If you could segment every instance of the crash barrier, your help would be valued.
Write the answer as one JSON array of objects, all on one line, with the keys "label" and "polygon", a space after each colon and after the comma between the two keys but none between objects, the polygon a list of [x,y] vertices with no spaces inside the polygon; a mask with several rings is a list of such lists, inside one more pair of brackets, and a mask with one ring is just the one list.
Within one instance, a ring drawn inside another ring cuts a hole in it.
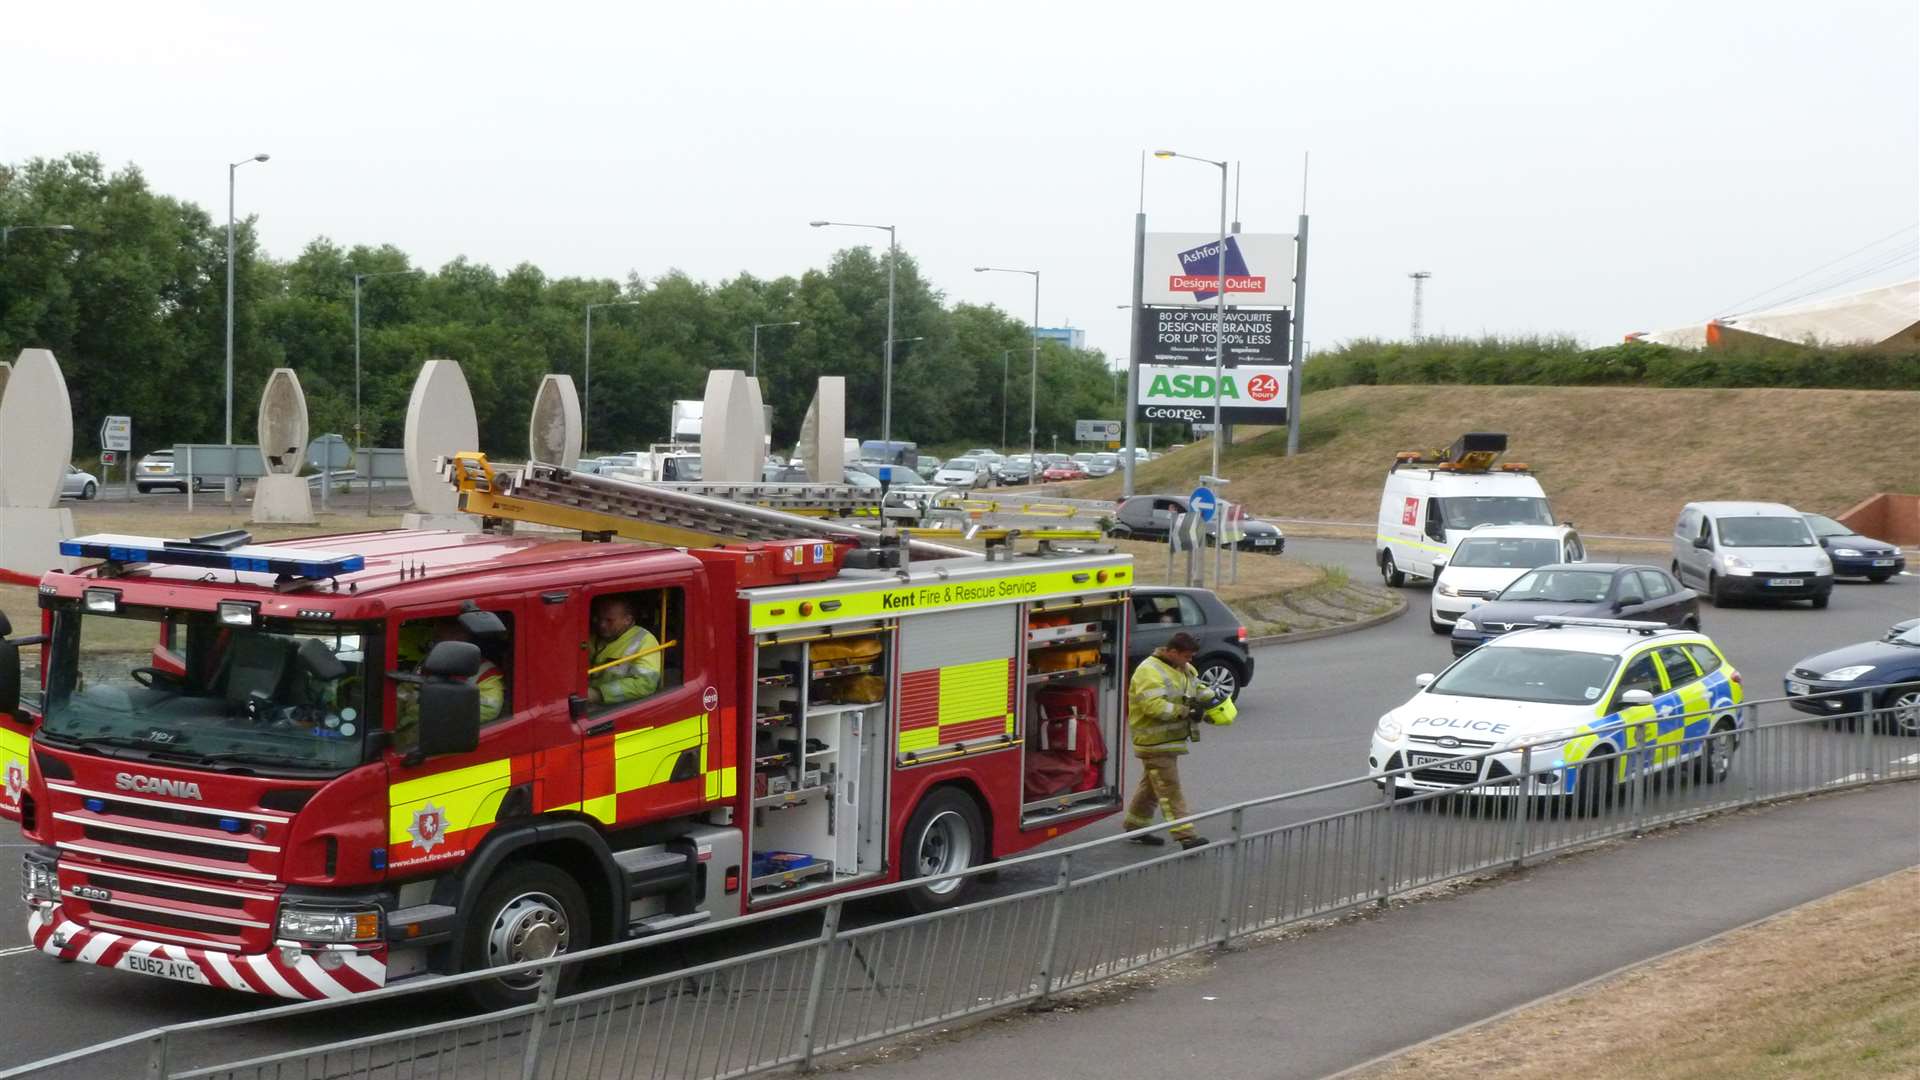
[{"label": "crash barrier", "polygon": [[[725,924],[593,949],[563,959],[412,983],[342,1001],[304,1003],[159,1028],[1,1073],[0,1079],[28,1075],[233,1080],[304,1077],[362,1080],[519,1077],[577,1080],[638,1077],[704,1080],[760,1074],[899,1035],[1018,1007],[1259,933],[1386,903],[1394,897],[1657,827],[1785,798],[1920,777],[1920,714],[1884,709],[1806,717],[1773,698],[1614,728],[1623,752],[1566,763],[1567,740],[1468,753],[1478,772],[1455,781],[1426,763],[1251,801],[1185,818],[1213,843],[1134,861],[1140,850],[1113,836],[947,876],[998,875],[1004,894],[928,915],[872,922],[873,900],[925,882],[879,887]],[[781,944],[561,994],[561,969],[619,957],[632,969],[714,942],[708,935],[756,925]],[[452,990],[501,971],[540,971],[539,999],[520,1008],[359,1035],[395,1016],[446,1015]],[[273,1025],[261,1041],[277,1045],[325,1031],[327,1042],[211,1066],[191,1064],[215,1053],[198,1038],[242,1025]],[[1396,793],[1401,784],[1437,779],[1448,787]]]}]

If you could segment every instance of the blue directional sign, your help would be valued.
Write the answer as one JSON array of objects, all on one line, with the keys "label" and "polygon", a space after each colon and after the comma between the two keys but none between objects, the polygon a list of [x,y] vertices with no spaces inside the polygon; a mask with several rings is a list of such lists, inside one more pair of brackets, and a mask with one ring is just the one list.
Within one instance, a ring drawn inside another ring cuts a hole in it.
[{"label": "blue directional sign", "polygon": [[1218,500],[1214,492],[1206,486],[1200,486],[1193,491],[1190,497],[1190,505],[1193,511],[1199,514],[1203,522],[1212,522],[1218,506]]}]

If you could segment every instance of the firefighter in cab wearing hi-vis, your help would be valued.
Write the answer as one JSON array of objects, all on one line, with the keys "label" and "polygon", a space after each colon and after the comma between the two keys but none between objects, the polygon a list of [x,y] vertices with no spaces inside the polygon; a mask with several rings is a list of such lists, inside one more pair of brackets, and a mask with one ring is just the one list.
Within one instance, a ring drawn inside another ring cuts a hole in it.
[{"label": "firefighter in cab wearing hi-vis", "polygon": [[[1128,806],[1123,823],[1135,843],[1160,847],[1166,839],[1147,830],[1157,811],[1169,822],[1189,815],[1178,771],[1179,756],[1188,753],[1188,742],[1198,740],[1195,721],[1231,725],[1235,709],[1230,696],[1217,694],[1201,682],[1192,662],[1200,647],[1195,638],[1181,631],[1138,666],[1130,681],[1128,719],[1133,749],[1142,766],[1141,780]],[[1186,823],[1167,831],[1184,848],[1200,847],[1209,842]]]},{"label": "firefighter in cab wearing hi-vis", "polygon": [[632,602],[626,596],[603,596],[594,602],[591,613],[592,635],[588,701],[595,705],[609,705],[639,700],[657,692],[662,684],[663,662],[657,639],[637,622]]}]

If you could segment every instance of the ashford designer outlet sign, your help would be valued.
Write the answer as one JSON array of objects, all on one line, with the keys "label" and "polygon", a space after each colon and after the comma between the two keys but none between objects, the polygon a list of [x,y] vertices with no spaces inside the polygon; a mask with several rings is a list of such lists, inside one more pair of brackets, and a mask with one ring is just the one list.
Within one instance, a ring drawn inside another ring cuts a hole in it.
[{"label": "ashford designer outlet sign", "polygon": [[[1143,421],[1212,422],[1216,391],[1214,368],[1210,366],[1142,364],[1138,377],[1139,395],[1136,405],[1138,418]],[[1286,423],[1288,365],[1244,365],[1223,369],[1218,387],[1219,403],[1223,422],[1270,425]]]}]

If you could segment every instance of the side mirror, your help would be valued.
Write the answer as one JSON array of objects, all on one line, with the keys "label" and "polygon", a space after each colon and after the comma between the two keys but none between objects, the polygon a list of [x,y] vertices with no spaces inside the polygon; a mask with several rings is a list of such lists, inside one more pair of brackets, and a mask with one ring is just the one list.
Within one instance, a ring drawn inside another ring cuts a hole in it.
[{"label": "side mirror", "polygon": [[1433,566],[1436,572],[1447,565],[1447,559],[1444,557],[1436,557],[1433,561]]},{"label": "side mirror", "polygon": [[1643,689],[1631,689],[1623,692],[1619,699],[1622,706],[1629,707],[1650,705],[1653,700],[1653,693]]},{"label": "side mirror", "polygon": [[301,666],[315,677],[323,681],[331,682],[346,676],[348,668],[317,638],[307,638],[301,644],[296,654]]},{"label": "side mirror", "polygon": [[419,702],[420,714],[417,751],[423,757],[471,752],[478,748],[480,723],[480,689],[463,681],[436,680],[421,684]]},{"label": "side mirror", "polygon": [[1644,604],[1644,598],[1633,594],[1627,594],[1614,601],[1612,606],[1614,611],[1622,611],[1627,608]]},{"label": "side mirror", "polygon": [[1424,689],[1430,685],[1436,678],[1435,674],[1431,673],[1422,673],[1415,676],[1414,681],[1417,687]]},{"label": "side mirror", "polygon": [[483,660],[479,647],[473,643],[457,641],[442,641],[433,645],[419,669],[423,675],[452,679],[467,679],[478,673]]},{"label": "side mirror", "polygon": [[1710,537],[1702,535],[1695,538],[1693,542],[1693,546],[1698,549],[1705,550],[1710,550],[1712,545]]},{"label": "side mirror", "polygon": [[[17,715],[19,708],[22,675],[19,645],[0,636],[0,713],[9,716]],[[5,617],[0,615],[0,623],[5,623]],[[0,629],[0,635],[5,633],[6,629]]]}]

